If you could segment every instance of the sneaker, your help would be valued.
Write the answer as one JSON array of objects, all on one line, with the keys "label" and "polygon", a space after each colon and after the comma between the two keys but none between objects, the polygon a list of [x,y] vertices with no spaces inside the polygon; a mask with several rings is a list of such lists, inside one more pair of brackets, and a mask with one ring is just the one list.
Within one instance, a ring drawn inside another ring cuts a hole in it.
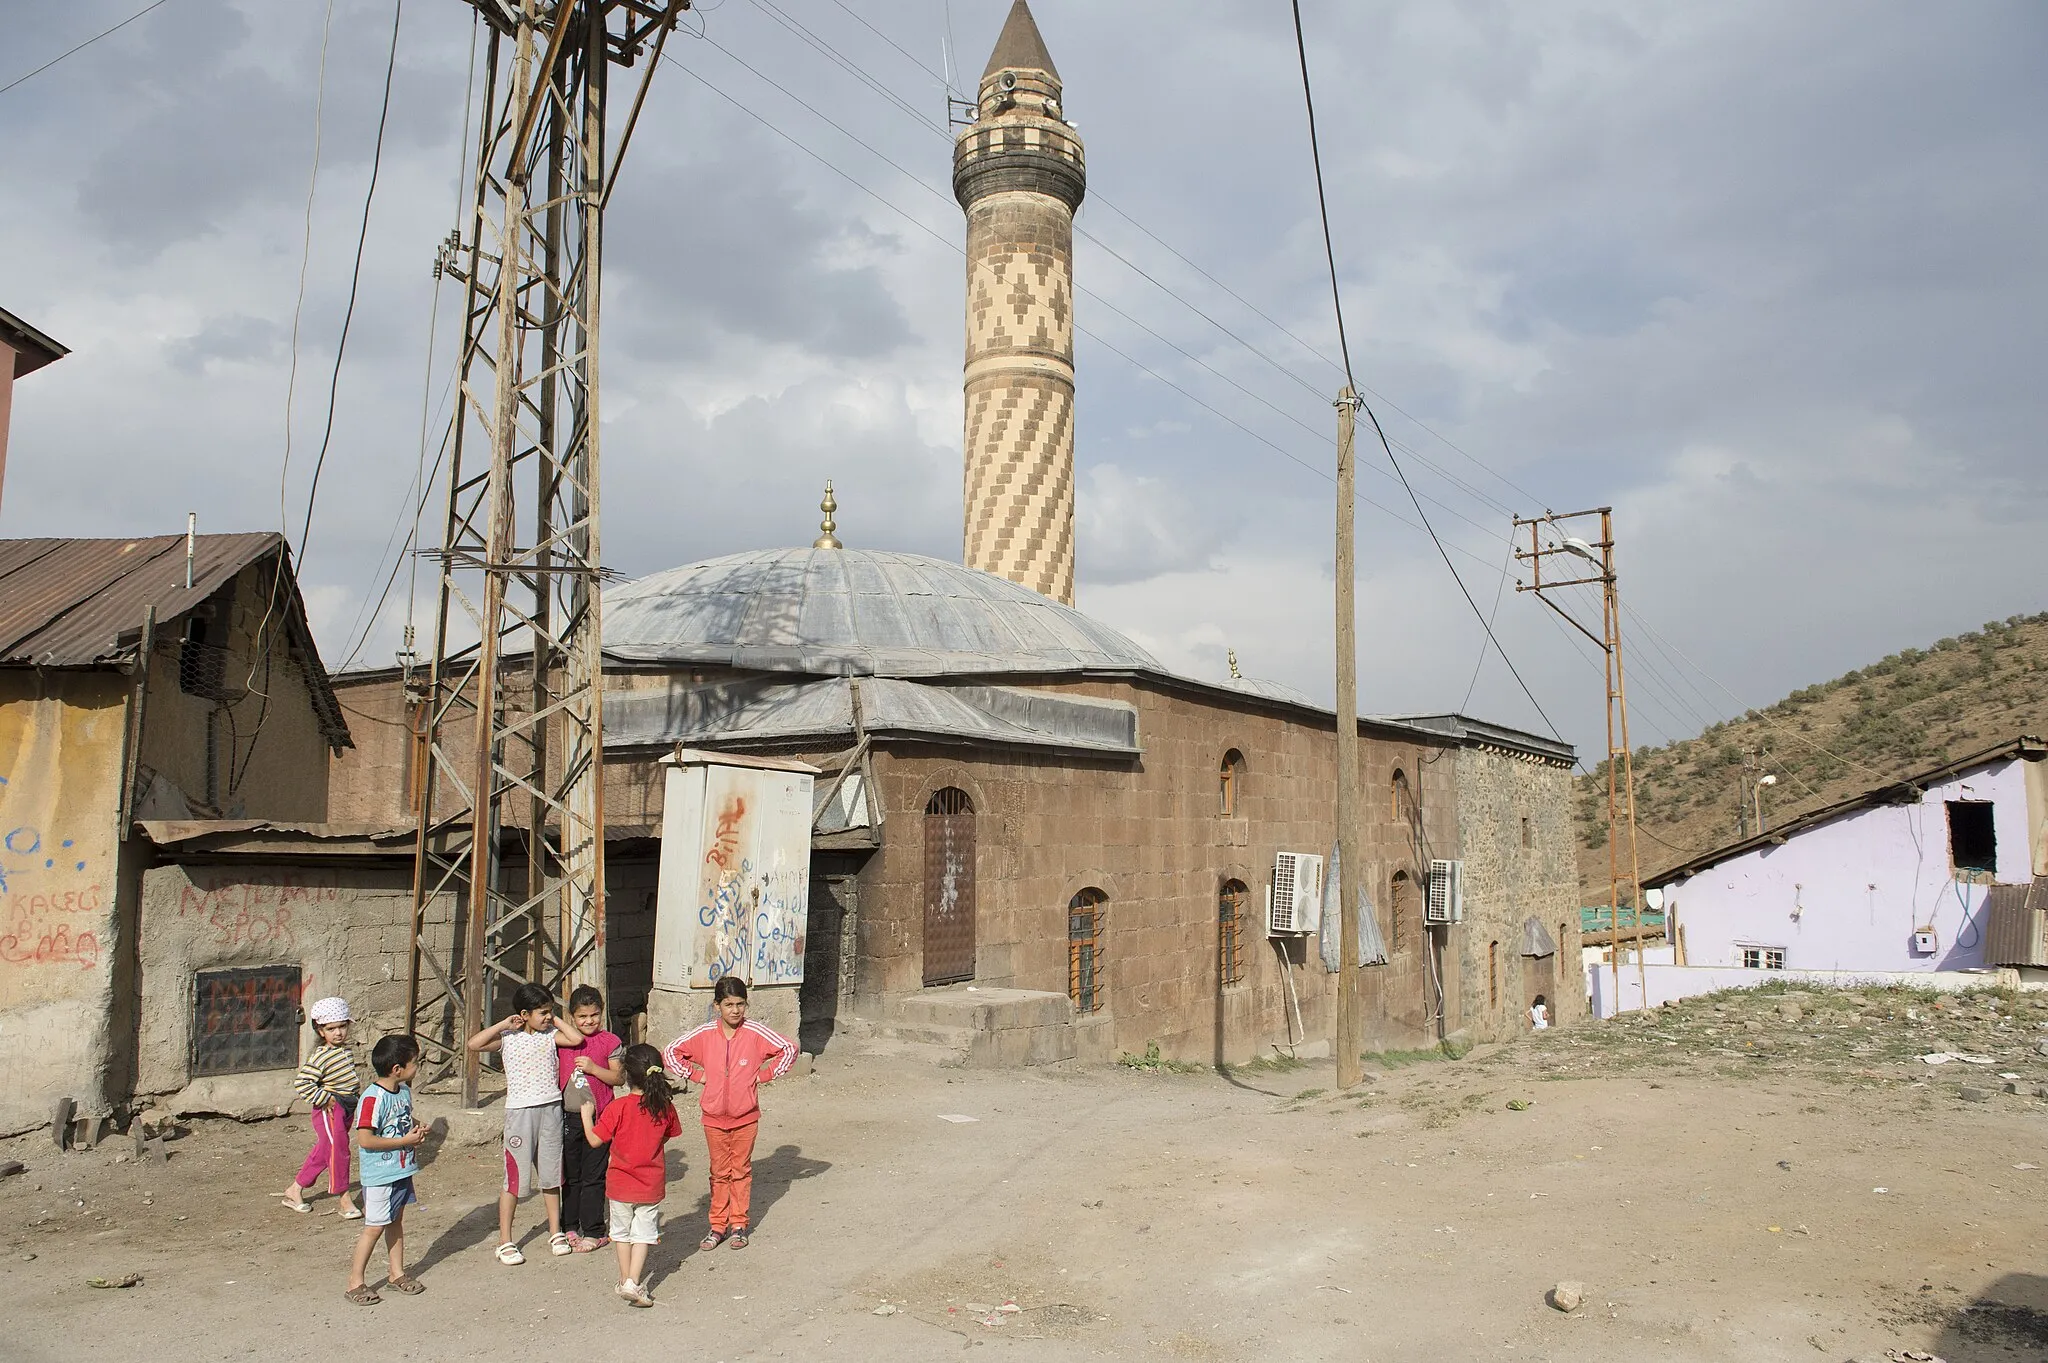
[{"label": "sneaker", "polygon": [[645,1308],[654,1305],[654,1300],[644,1287],[638,1284],[634,1284],[632,1293],[628,1299],[633,1306]]},{"label": "sneaker", "polygon": [[633,1303],[640,1292],[637,1282],[628,1280],[620,1283],[615,1287],[615,1293],[623,1299]]},{"label": "sneaker", "polygon": [[550,1236],[549,1245],[551,1254],[558,1256],[567,1256],[574,1252],[572,1238],[565,1232],[556,1232]]}]

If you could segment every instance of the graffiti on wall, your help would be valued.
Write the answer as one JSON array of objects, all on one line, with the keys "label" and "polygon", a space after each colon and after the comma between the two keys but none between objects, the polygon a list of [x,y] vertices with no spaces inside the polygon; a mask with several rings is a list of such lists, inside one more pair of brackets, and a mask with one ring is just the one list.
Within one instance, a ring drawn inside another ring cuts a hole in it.
[{"label": "graffiti on wall", "polygon": [[703,988],[732,975],[756,985],[801,983],[808,904],[811,780],[809,774],[714,766],[707,770],[671,773],[664,817],[664,847],[656,926],[655,982]]},{"label": "graffiti on wall", "polygon": [[339,898],[339,879],[333,871],[319,870],[289,870],[266,874],[260,881],[239,875],[210,878],[195,869],[191,883],[181,888],[178,914],[181,919],[202,923],[211,934],[212,945],[223,951],[243,947],[287,946],[295,944],[295,916]]},{"label": "graffiti on wall", "polygon": [[0,962],[35,967],[91,969],[99,964],[102,949],[97,928],[107,901],[102,884],[88,878],[89,860],[79,855],[75,839],[47,835],[39,828],[24,823],[0,835]]}]

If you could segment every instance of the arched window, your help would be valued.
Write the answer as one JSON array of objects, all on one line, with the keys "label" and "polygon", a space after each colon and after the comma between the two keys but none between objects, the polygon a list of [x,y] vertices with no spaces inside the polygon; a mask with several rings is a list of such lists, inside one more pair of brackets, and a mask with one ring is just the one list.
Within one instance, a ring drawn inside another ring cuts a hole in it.
[{"label": "arched window", "polygon": [[1388,896],[1390,935],[1389,950],[1397,954],[1408,946],[1411,933],[1411,919],[1416,914],[1417,897],[1413,881],[1405,870],[1397,870],[1392,874]]},{"label": "arched window", "polygon": [[974,977],[976,946],[975,833],[973,804],[966,792],[950,787],[938,790],[929,798],[924,815],[924,893],[923,984],[930,986],[967,980]]},{"label": "arched window", "polygon": [[1090,886],[1075,894],[1069,904],[1070,995],[1077,1013],[1090,1013],[1100,1009],[1103,1001],[1104,920],[1107,897],[1103,891]]},{"label": "arched window", "polygon": [[1243,951],[1244,920],[1248,902],[1248,891],[1244,883],[1234,879],[1223,881],[1218,898],[1219,977],[1221,985],[1241,983],[1244,968]]},{"label": "arched window", "polygon": [[1220,765],[1220,813],[1225,817],[1237,816],[1245,767],[1243,754],[1234,748],[1225,752]]},{"label": "arched window", "polygon": [[1390,794],[1389,817],[1396,822],[1406,822],[1410,817],[1413,804],[1407,776],[1401,768],[1395,768],[1390,779]]}]

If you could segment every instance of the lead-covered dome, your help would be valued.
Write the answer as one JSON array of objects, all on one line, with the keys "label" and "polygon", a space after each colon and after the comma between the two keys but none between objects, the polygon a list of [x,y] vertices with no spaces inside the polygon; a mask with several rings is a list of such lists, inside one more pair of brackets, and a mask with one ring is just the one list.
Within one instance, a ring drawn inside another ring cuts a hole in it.
[{"label": "lead-covered dome", "polygon": [[825,675],[917,676],[1165,671],[1159,662],[1121,633],[1006,579],[926,556],[875,550],[801,548],[740,553],[669,569],[605,591],[603,603],[604,653],[621,661],[714,664],[754,670]]}]

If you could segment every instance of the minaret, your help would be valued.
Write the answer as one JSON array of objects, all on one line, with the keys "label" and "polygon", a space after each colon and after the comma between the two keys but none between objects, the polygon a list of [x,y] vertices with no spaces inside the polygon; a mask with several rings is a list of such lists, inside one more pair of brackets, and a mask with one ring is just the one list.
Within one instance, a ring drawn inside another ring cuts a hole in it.
[{"label": "minaret", "polygon": [[1063,605],[1073,603],[1074,543],[1072,219],[1086,189],[1083,150],[1078,134],[1062,119],[1061,82],[1025,0],[1015,0],[979,85],[977,118],[955,140],[953,184],[967,218],[967,334],[964,372],[965,564],[1030,587]]}]

